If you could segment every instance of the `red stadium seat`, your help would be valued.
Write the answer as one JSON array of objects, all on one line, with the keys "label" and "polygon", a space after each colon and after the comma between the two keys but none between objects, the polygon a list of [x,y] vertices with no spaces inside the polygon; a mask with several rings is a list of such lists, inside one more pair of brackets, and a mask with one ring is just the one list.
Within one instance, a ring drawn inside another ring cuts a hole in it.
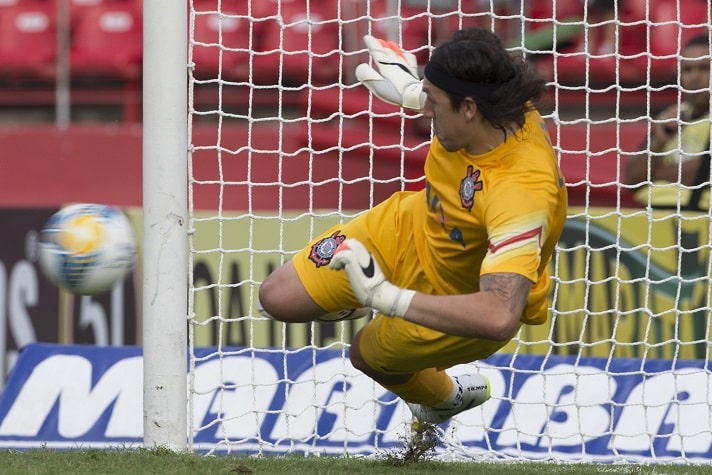
[{"label": "red stadium seat", "polygon": [[71,72],[74,77],[93,77],[126,80],[135,79],[141,77],[142,59],[142,12],[136,2],[127,0],[105,0],[94,5],[88,4],[83,7],[81,14],[73,24],[71,55]]},{"label": "red stadium seat", "polygon": [[282,83],[301,84],[308,82],[319,84],[332,83],[339,79],[341,70],[340,39],[340,30],[337,6],[339,2],[309,2],[308,8],[306,0],[289,0],[269,5],[265,2],[263,6],[267,8],[260,13],[265,27],[259,47],[254,58],[254,68],[257,81],[265,83],[276,83],[281,76]]},{"label": "red stadium seat", "polygon": [[56,11],[55,1],[20,1],[0,4],[0,74],[7,77],[26,78],[54,79],[56,68],[55,64],[57,52]]},{"label": "red stadium seat", "polygon": [[[216,79],[220,71],[222,78],[233,80],[245,80],[249,77],[251,52],[257,48],[257,41],[262,35],[263,23],[252,21],[248,16],[249,2],[244,0],[222,0],[221,5],[221,15],[218,11],[218,2],[214,0],[195,0],[194,5],[195,9],[192,54],[192,60],[195,65],[194,74],[198,79]],[[253,17],[257,10],[254,6],[252,12]]]},{"label": "red stadium seat", "polygon": [[73,31],[76,29],[84,13],[96,7],[104,2],[104,0],[70,0],[70,9],[71,27]]}]

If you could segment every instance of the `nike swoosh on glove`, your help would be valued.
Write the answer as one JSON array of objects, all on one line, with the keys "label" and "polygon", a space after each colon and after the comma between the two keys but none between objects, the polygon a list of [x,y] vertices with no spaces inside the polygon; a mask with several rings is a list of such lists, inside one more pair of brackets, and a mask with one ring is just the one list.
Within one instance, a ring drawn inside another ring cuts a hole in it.
[{"label": "nike swoosh on glove", "polygon": [[361,242],[355,239],[345,239],[337,248],[329,264],[330,268],[334,270],[345,270],[351,284],[352,289],[356,297],[362,305],[373,308],[382,313],[389,316],[404,316],[416,291],[397,287],[386,279],[380,267],[371,254]]},{"label": "nike swoosh on glove", "polygon": [[379,39],[369,35],[365,35],[364,40],[377,71],[365,63],[358,65],[355,70],[355,75],[358,80],[382,101],[398,106],[422,112],[425,100],[425,95],[422,90],[422,83],[418,75],[418,66],[416,57],[412,54],[401,49],[396,43]]}]

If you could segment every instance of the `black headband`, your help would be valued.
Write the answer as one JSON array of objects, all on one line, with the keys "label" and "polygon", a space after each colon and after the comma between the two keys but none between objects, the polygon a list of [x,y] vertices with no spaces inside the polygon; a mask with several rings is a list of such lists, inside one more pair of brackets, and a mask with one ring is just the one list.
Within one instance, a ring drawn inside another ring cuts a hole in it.
[{"label": "black headband", "polygon": [[472,96],[479,98],[490,94],[499,88],[502,83],[492,83],[472,82],[454,77],[441,67],[429,61],[425,66],[424,73],[425,78],[437,87],[449,93],[455,94],[463,97]]}]

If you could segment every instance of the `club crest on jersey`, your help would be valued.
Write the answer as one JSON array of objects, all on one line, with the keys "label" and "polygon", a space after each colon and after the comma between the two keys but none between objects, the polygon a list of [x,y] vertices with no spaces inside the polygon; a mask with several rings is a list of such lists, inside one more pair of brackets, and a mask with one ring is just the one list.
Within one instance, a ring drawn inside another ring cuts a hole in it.
[{"label": "club crest on jersey", "polygon": [[461,180],[459,193],[462,207],[470,211],[474,204],[475,193],[482,190],[483,186],[483,182],[479,180],[480,174],[480,170],[474,171],[474,166],[470,165],[467,168],[467,175]]},{"label": "club crest on jersey", "polygon": [[309,259],[316,264],[316,267],[320,267],[328,264],[330,261],[336,249],[346,238],[346,236],[340,234],[340,230],[337,230],[331,235],[320,240],[313,245],[310,252]]}]

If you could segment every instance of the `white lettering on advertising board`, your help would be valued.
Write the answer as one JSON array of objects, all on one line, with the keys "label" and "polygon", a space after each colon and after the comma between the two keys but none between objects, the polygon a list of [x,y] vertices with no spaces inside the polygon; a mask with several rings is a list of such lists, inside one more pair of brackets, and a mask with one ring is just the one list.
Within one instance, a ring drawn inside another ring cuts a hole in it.
[{"label": "white lettering on advertising board", "polygon": [[142,357],[124,358],[107,369],[96,382],[92,384],[93,367],[91,361],[81,356],[73,355],[55,355],[44,360],[37,365],[27,379],[10,409],[0,425],[0,435],[36,436],[56,403],[59,402],[57,430],[60,436],[66,438],[79,438],[92,428],[111,404],[113,405],[106,428],[105,437],[136,437],[142,433]]},{"label": "white lettering on advertising board", "polygon": [[[503,369],[482,363],[478,369],[491,379],[493,390],[491,401],[464,414],[453,426],[458,444],[465,446],[488,446],[505,452],[526,447],[533,454],[559,449],[566,452],[593,441],[598,452],[648,454],[652,444],[657,458],[665,453],[709,454],[712,440],[709,400],[712,390],[712,376],[699,368],[689,368],[641,374],[619,374],[583,364],[558,364],[542,369],[532,368],[525,376],[522,371],[514,378]],[[284,375],[276,362],[253,355],[239,355],[197,362],[194,374],[195,397],[191,412],[202,444],[261,440],[276,447],[284,443],[297,446],[366,447],[399,443],[399,427],[410,418],[406,405],[356,370],[342,356],[312,361],[308,356],[298,361],[296,375]],[[123,357],[110,364],[75,354],[51,354],[18,376],[22,384],[1,404],[0,439],[6,447],[14,436],[26,440],[35,436],[41,443],[52,433],[66,441],[77,440],[107,441],[107,446],[123,440],[133,444],[142,438],[142,357],[136,356]],[[469,366],[452,368],[454,375],[473,370]],[[49,427],[55,416],[56,429]]]}]

